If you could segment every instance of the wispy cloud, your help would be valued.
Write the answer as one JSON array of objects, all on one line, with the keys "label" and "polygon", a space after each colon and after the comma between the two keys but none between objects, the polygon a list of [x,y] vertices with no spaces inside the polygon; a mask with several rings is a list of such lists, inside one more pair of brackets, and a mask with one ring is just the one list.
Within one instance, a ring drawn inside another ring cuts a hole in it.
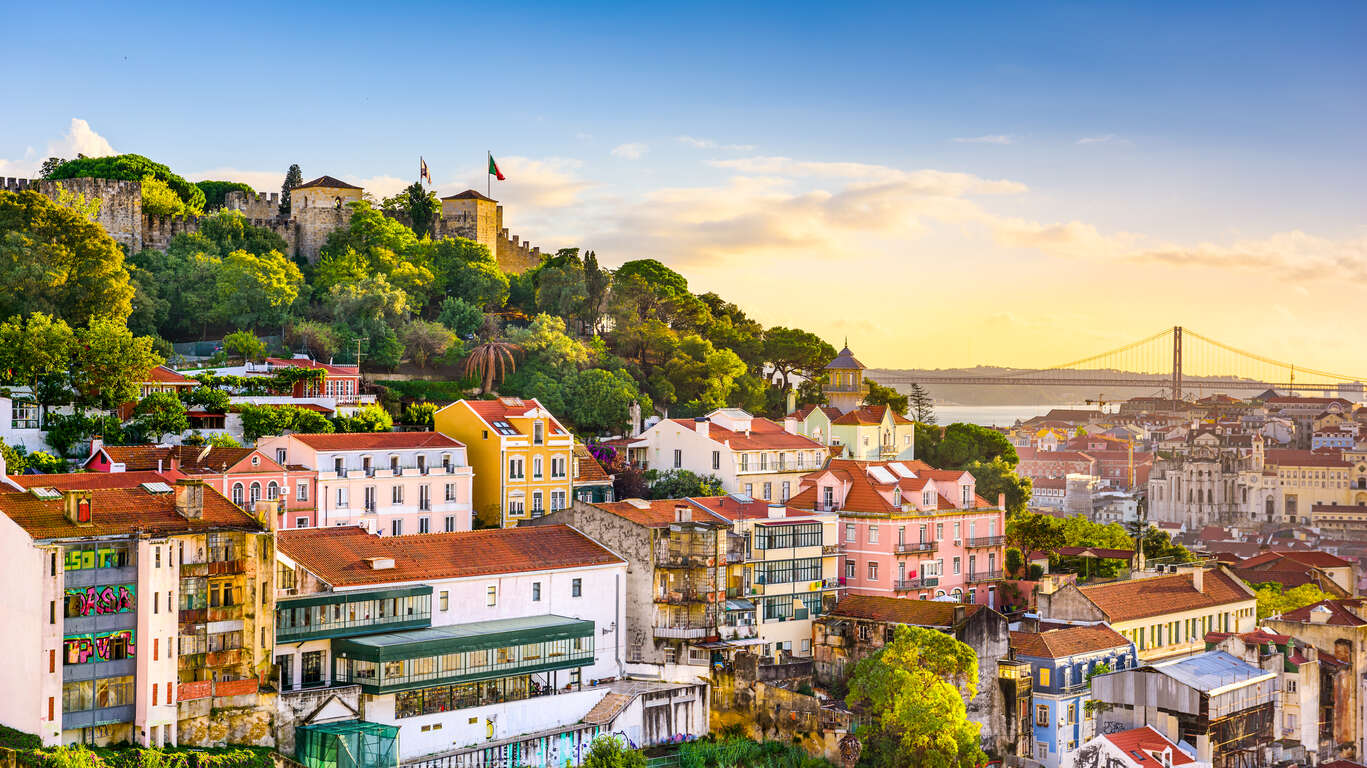
[{"label": "wispy cloud", "polygon": [[49,157],[59,157],[71,159],[80,154],[90,157],[99,157],[117,154],[107,139],[94,131],[86,120],[78,118],[71,118],[66,135],[48,142],[46,153],[39,157],[32,147],[27,148],[22,158],[15,160],[0,158],[0,171],[6,175],[27,176],[36,175],[42,161]]},{"label": "wispy cloud", "polygon": [[675,138],[678,142],[697,149],[718,149],[730,151],[743,151],[747,152],[755,149],[754,145],[742,144],[720,144],[710,139],[699,138],[686,135],[682,135]]},{"label": "wispy cloud", "polygon": [[647,144],[638,142],[621,144],[613,148],[610,153],[614,157],[633,160],[639,159],[650,150]]},{"label": "wispy cloud", "polygon": [[1005,134],[991,134],[974,137],[956,137],[951,139],[952,142],[958,143],[981,144],[1008,145],[1013,144],[1017,141],[1016,136]]},{"label": "wispy cloud", "polygon": [[1100,144],[1127,145],[1132,143],[1131,141],[1115,134],[1102,134],[1104,135],[1090,136],[1080,138],[1075,142],[1079,145]]}]

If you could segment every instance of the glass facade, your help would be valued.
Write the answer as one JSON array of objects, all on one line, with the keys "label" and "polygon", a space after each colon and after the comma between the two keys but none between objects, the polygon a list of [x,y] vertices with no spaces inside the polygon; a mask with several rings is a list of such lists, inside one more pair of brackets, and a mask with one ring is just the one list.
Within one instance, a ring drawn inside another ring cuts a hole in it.
[{"label": "glass facade", "polygon": [[803,558],[805,559],[768,561],[756,566],[756,571],[761,583],[766,584],[780,584],[784,583],[822,581],[822,558]]},{"label": "glass facade", "polygon": [[333,593],[297,599],[278,600],[276,611],[276,637],[278,642],[284,642],[375,633],[380,631],[426,627],[430,625],[432,589],[429,585],[407,588]]},{"label": "glass facade", "polygon": [[397,693],[395,699],[395,718],[403,718],[458,710],[465,708],[525,699],[540,694],[541,690],[528,674],[478,682],[428,687]]},{"label": "glass facade", "polygon": [[777,549],[799,547],[818,547],[823,544],[821,526],[818,522],[794,525],[756,526],[754,534],[755,549]]},{"label": "glass facade", "polygon": [[442,681],[473,680],[515,672],[568,668],[592,664],[594,657],[593,636],[579,637],[401,659],[380,661],[352,658],[335,658],[335,683],[355,683],[378,690],[415,687],[427,683]]}]

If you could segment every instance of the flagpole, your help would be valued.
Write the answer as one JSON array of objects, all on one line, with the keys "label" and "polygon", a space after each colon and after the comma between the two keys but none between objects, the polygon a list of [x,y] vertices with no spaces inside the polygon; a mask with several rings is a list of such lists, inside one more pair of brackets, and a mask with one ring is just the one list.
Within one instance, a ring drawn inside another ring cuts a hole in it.
[{"label": "flagpole", "polygon": [[491,150],[486,150],[486,186],[487,192],[486,196],[491,198],[491,179],[492,175],[489,171],[489,168],[492,162],[491,157]]}]

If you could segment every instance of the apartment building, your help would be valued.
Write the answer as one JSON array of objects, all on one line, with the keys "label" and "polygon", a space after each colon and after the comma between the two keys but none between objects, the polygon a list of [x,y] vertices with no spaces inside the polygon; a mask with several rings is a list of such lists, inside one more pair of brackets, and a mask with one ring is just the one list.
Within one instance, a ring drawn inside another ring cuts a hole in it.
[{"label": "apartment building", "polygon": [[573,458],[574,437],[538,400],[504,397],[493,400],[461,400],[438,410],[434,416],[435,429],[462,441],[468,448],[471,461],[477,469],[474,482],[476,511],[484,525],[509,527],[568,506],[573,494],[573,478],[570,471]]},{"label": "apartment building", "polygon": [[38,736],[44,745],[127,742],[148,745],[207,744],[219,738],[207,734],[213,710],[231,697],[236,705],[258,705],[258,679],[268,671],[273,632],[271,509],[263,507],[261,519],[254,518],[197,479],[179,479],[173,485],[151,473],[28,476],[28,489],[9,479],[0,483],[0,557],[6,564],[8,629],[0,648],[8,663],[0,666],[0,723]]},{"label": "apartment building", "polygon": [[[293,467],[317,473],[314,526],[360,525],[383,535],[471,530],[472,524],[472,489],[473,471],[467,460],[466,447],[459,441],[438,432],[391,432],[375,433],[292,434],[261,439],[256,449],[282,467]],[[296,499],[308,489],[297,483],[291,492]]]},{"label": "apartment building", "polygon": [[975,478],[967,471],[937,470],[920,461],[866,462],[834,459],[823,469],[803,476],[800,491],[790,502],[790,506],[803,510],[836,512],[839,516],[843,584],[849,593],[931,599],[944,597],[996,607],[1001,604],[996,591],[1003,576],[1005,512],[1000,498],[995,506],[977,495]]}]

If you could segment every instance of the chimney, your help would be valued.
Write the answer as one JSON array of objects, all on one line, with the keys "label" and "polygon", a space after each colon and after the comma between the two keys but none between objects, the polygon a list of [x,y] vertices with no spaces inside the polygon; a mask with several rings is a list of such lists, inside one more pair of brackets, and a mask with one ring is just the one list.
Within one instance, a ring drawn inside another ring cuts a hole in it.
[{"label": "chimney", "polygon": [[795,390],[790,388],[787,392],[785,404],[786,405],[785,414],[792,414],[796,409],[796,401]]},{"label": "chimney", "polygon": [[796,418],[790,415],[784,417],[783,425],[785,432],[796,435],[798,432],[798,423]]},{"label": "chimney", "polygon": [[694,417],[695,427],[697,434],[705,438],[709,436],[709,430],[710,422],[707,417]]},{"label": "chimney", "polygon": [[1310,623],[1315,624],[1327,624],[1332,615],[1332,610],[1322,603],[1311,609],[1309,613]]},{"label": "chimney", "polygon": [[92,435],[90,446],[90,454],[92,457],[100,451],[103,447],[102,435]]},{"label": "chimney", "polygon": [[776,518],[782,518],[786,517],[786,509],[785,505],[776,503],[770,503],[767,507],[767,517],[771,519]]},{"label": "chimney", "polygon": [[1203,592],[1203,578],[1205,569],[1201,567],[1197,567],[1191,570],[1191,575],[1194,588],[1199,592]]},{"label": "chimney", "polygon": [[387,557],[368,557],[364,559],[372,570],[387,570],[395,568],[395,562],[393,558]]},{"label": "chimney", "polygon": [[204,481],[182,478],[176,481],[174,489],[176,513],[188,520],[198,520],[202,519],[204,507]]},{"label": "chimney", "polygon": [[65,489],[61,491],[63,507],[63,513],[66,520],[73,525],[81,527],[88,527],[93,525],[92,491],[87,489]]},{"label": "chimney", "polygon": [[998,495],[998,503],[997,505],[999,509],[1005,510],[1006,505],[1005,494],[1000,492]]},{"label": "chimney", "polygon": [[283,494],[274,499],[259,499],[253,503],[253,514],[267,529],[274,531],[278,530],[280,517],[284,510],[284,497]]},{"label": "chimney", "polygon": [[953,611],[953,622],[956,627],[965,621],[967,613],[965,604],[955,603]]},{"label": "chimney", "polygon": [[168,466],[168,470],[171,472],[177,472],[179,469],[179,461],[177,455],[173,452],[169,455]]},{"label": "chimney", "polygon": [[675,512],[674,519],[675,522],[691,522],[693,518],[692,513],[692,508],[687,505],[680,504],[675,506],[674,511]]}]

